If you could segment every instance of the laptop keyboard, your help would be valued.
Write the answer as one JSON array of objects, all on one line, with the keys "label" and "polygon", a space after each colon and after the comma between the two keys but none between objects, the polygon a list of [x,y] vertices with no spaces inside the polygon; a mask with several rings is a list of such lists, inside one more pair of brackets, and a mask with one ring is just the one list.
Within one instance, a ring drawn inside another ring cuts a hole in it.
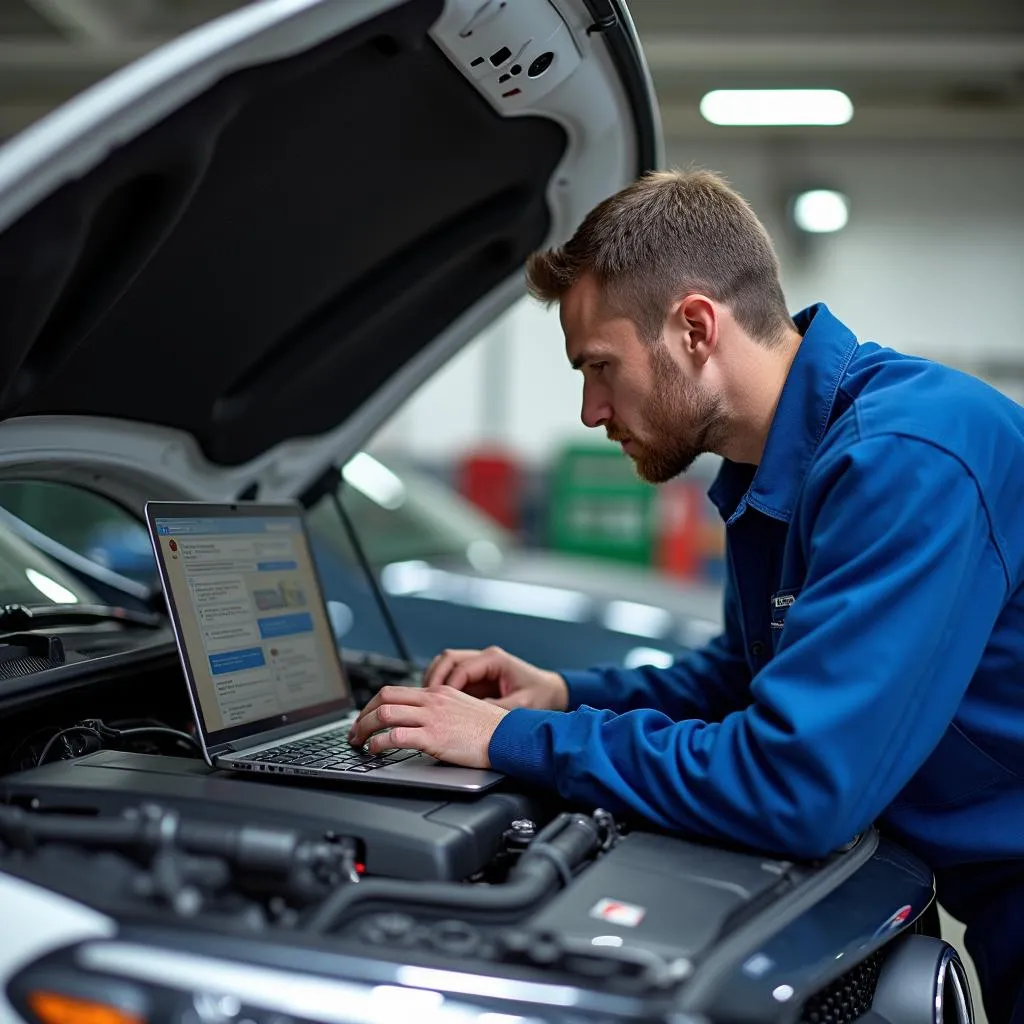
[{"label": "laptop keyboard", "polygon": [[384,754],[374,754],[362,749],[353,748],[347,740],[347,728],[333,731],[290,743],[247,757],[247,761],[265,764],[334,770],[359,774],[373,771],[402,761],[417,755],[419,751],[412,749],[397,749]]}]

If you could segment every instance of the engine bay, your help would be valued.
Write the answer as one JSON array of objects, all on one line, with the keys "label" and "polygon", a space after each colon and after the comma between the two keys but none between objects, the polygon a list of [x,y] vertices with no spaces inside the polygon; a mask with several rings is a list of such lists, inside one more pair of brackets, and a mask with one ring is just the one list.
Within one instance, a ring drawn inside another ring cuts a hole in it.
[{"label": "engine bay", "polygon": [[[483,795],[348,789],[335,781],[245,776],[209,767],[191,746],[180,668],[172,649],[145,660],[110,658],[108,666],[47,692],[23,687],[1,705],[10,761],[0,783],[0,903],[43,915],[54,901],[104,920],[102,943],[59,943],[10,982],[10,993],[31,991],[41,964],[67,981],[60,998],[80,998],[100,976],[146,989],[148,1000],[177,1007],[187,989],[190,1024],[197,1024],[195,999],[229,999],[233,1013],[199,1012],[201,1024],[259,1021],[276,1004],[269,991],[261,1007],[241,998],[254,985],[200,984],[213,960],[320,977],[349,984],[441,993],[453,1015],[460,1007],[511,1019],[701,1019],[851,1021],[868,1012],[885,977],[887,951],[897,936],[939,942],[921,933],[933,892],[930,872],[902,850],[871,832],[819,864],[801,863],[684,840],[594,808],[577,808],[508,780]],[[345,663],[360,700],[400,675],[402,663],[357,654]],[[348,1009],[342,1018],[321,1012],[310,1020],[362,1019]],[[24,1003],[28,1020],[54,1024]],[[880,930],[898,902],[902,916]]]}]

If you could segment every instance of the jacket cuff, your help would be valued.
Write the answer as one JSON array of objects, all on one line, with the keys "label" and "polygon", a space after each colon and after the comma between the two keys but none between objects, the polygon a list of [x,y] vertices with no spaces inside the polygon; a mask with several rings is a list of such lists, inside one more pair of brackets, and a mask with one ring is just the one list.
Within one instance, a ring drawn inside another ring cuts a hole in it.
[{"label": "jacket cuff", "polygon": [[488,754],[492,767],[496,770],[517,778],[536,783],[551,785],[553,781],[548,750],[540,732],[542,725],[564,716],[563,712],[526,709],[519,708],[509,711],[498,725],[490,740]]},{"label": "jacket cuff", "polygon": [[566,682],[568,690],[568,710],[572,711],[584,705],[596,708],[603,708],[607,702],[606,692],[607,684],[603,673],[596,670],[573,670],[560,673]]}]

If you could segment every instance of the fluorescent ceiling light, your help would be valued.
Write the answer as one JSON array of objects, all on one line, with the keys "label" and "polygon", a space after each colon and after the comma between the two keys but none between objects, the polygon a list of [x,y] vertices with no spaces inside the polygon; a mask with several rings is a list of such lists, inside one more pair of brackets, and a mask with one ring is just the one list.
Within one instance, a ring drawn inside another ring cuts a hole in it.
[{"label": "fluorescent ceiling light", "polygon": [[381,573],[381,581],[385,590],[397,596],[412,595],[427,589],[433,581],[435,571],[426,561],[414,560],[402,562],[390,563],[384,567]]},{"label": "fluorescent ceiling light", "polygon": [[422,561],[390,563],[381,571],[382,584],[389,593],[429,600],[445,601],[470,607],[566,621],[585,621],[591,614],[592,600],[587,595],[573,590],[459,574],[435,568]]},{"label": "fluorescent ceiling light", "polygon": [[737,126],[794,125],[841,125],[849,122],[853,114],[853,106],[848,96],[841,91],[830,89],[768,89],[764,90],[712,90],[701,99],[700,110],[703,117],[712,124]]},{"label": "fluorescent ceiling light", "polygon": [[591,602],[587,596],[579,592],[540,585],[493,579],[477,578],[471,580],[465,603],[475,607],[523,615],[569,621],[584,621],[589,615]]},{"label": "fluorescent ceiling light", "polygon": [[50,577],[32,568],[27,568],[25,572],[26,577],[35,588],[55,604],[72,604],[77,603],[78,599],[74,593]]},{"label": "fluorescent ceiling light", "polygon": [[401,480],[390,470],[367,453],[358,453],[342,468],[342,476],[347,483],[380,506],[388,510],[398,509],[404,502],[406,495],[405,487]]},{"label": "fluorescent ceiling light", "polygon": [[677,637],[678,642],[687,648],[694,649],[700,648],[722,633],[722,625],[714,620],[695,619],[684,620]]},{"label": "fluorescent ceiling light", "polygon": [[[624,659],[624,667],[631,669],[649,665],[664,669],[670,668],[675,658],[670,652],[660,649],[648,647],[635,647],[628,651]],[[595,938],[594,944],[598,944]]]},{"label": "fluorescent ceiling light", "polygon": [[842,230],[848,222],[848,202],[845,196],[836,191],[820,189],[803,192],[796,197],[793,204],[793,217],[795,225],[802,231],[815,234],[836,232]]},{"label": "fluorescent ceiling light", "polygon": [[610,602],[605,612],[604,623],[607,628],[613,631],[657,638],[665,635],[672,625],[672,614],[664,608],[628,601],[616,600]]}]

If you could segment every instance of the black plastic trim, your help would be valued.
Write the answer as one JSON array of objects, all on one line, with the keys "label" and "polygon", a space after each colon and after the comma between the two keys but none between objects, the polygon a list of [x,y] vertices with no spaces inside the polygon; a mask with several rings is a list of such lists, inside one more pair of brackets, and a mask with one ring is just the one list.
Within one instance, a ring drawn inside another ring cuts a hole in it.
[{"label": "black plastic trim", "polygon": [[629,30],[625,5],[621,0],[582,0],[594,22],[589,31],[592,35],[599,34],[605,41],[631,106],[637,131],[637,177],[657,168],[659,161],[658,128],[655,120],[656,114],[652,108],[654,99],[649,88],[642,54]]},{"label": "black plastic trim", "polygon": [[107,680],[135,675],[144,671],[154,671],[179,663],[177,648],[168,624],[165,637],[152,638],[136,648],[72,662],[25,677],[5,680],[0,698],[0,713],[11,713],[23,707],[60,695],[69,695],[73,690],[90,687]]}]

